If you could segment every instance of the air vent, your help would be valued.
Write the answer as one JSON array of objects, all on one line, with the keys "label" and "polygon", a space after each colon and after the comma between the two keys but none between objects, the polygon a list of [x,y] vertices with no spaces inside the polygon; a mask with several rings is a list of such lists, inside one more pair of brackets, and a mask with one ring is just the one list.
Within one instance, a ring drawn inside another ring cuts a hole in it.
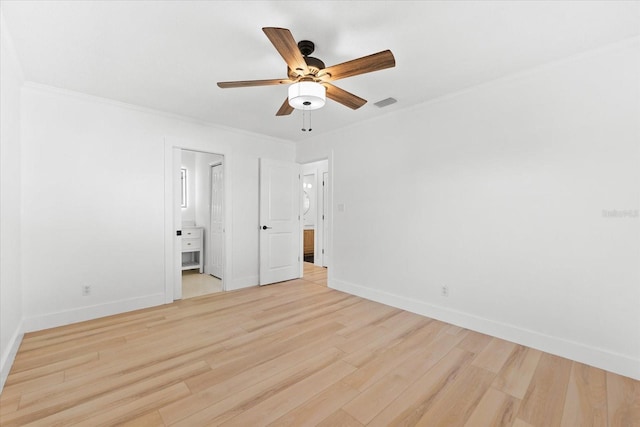
[{"label": "air vent", "polygon": [[394,98],[390,97],[374,103],[374,105],[375,105],[380,108],[385,107],[392,104],[396,103],[398,101]]}]

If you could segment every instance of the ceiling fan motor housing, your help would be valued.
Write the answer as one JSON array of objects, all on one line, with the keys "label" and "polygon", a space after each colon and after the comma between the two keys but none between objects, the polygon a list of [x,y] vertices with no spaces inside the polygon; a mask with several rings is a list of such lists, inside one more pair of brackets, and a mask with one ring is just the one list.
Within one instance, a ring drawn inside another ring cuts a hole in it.
[{"label": "ceiling fan motor housing", "polygon": [[[304,59],[309,69],[310,75],[315,76],[322,70],[326,67],[323,61],[317,58],[313,57],[305,56]],[[288,67],[287,74],[290,78],[294,80],[301,76],[297,72],[292,70]]]},{"label": "ceiling fan motor housing", "polygon": [[303,56],[307,56],[311,54],[315,49],[315,45],[312,41],[306,40],[302,40],[297,43],[299,49]]},{"label": "ceiling fan motor housing", "polygon": [[307,65],[310,68],[311,74],[316,75],[321,70],[325,68],[325,63],[320,59],[313,57],[308,56],[313,53],[315,49],[315,45],[312,41],[306,40],[300,40],[298,44],[299,49],[302,54]]},{"label": "ceiling fan motor housing", "polygon": [[[299,49],[309,69],[309,74],[307,75],[317,76],[320,70],[324,69],[326,67],[323,61],[317,58],[309,56],[315,49],[315,44],[311,41],[307,40],[303,40],[297,43]],[[290,78],[295,80],[299,77],[305,77],[300,74],[301,69],[293,70],[288,67],[287,74]]]}]

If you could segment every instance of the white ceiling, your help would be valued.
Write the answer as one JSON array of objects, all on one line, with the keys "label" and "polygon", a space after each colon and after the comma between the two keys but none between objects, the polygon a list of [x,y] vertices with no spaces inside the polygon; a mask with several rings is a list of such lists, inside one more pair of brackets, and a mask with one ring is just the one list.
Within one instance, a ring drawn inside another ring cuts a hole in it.
[{"label": "white ceiling", "polygon": [[[301,131],[302,117],[298,110],[288,117],[274,116],[286,96],[286,86],[221,89],[215,85],[219,81],[285,78],[286,65],[260,28],[267,26],[290,28],[296,40],[309,39],[316,43],[315,55],[329,66],[389,48],[395,54],[397,67],[337,81],[336,85],[370,101],[356,112],[329,100],[323,109],[312,112],[313,135],[319,134],[411,106],[482,83],[640,34],[640,2],[636,1],[393,1],[228,1],[1,1],[2,12],[27,80],[147,107],[296,142],[310,135]],[[397,104],[381,109],[372,104],[388,97],[397,98]]]}]

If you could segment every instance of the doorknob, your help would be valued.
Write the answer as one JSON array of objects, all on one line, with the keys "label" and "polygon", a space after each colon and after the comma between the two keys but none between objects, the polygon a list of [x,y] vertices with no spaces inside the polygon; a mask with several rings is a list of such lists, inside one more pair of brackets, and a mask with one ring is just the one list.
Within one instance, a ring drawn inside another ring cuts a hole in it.
[{"label": "doorknob", "polygon": [[272,227],[269,227],[265,225],[263,226],[262,227],[263,230],[272,229]]}]

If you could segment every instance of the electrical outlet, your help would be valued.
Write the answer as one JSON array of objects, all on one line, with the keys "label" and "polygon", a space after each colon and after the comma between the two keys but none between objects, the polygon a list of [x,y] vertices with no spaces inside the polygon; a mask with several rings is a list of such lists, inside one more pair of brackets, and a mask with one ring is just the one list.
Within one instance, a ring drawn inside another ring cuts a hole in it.
[{"label": "electrical outlet", "polygon": [[443,285],[441,288],[441,295],[445,297],[448,297],[449,295],[449,289],[447,285]]},{"label": "electrical outlet", "polygon": [[89,296],[91,293],[91,286],[89,285],[86,285],[82,286],[82,295],[85,296]]}]

